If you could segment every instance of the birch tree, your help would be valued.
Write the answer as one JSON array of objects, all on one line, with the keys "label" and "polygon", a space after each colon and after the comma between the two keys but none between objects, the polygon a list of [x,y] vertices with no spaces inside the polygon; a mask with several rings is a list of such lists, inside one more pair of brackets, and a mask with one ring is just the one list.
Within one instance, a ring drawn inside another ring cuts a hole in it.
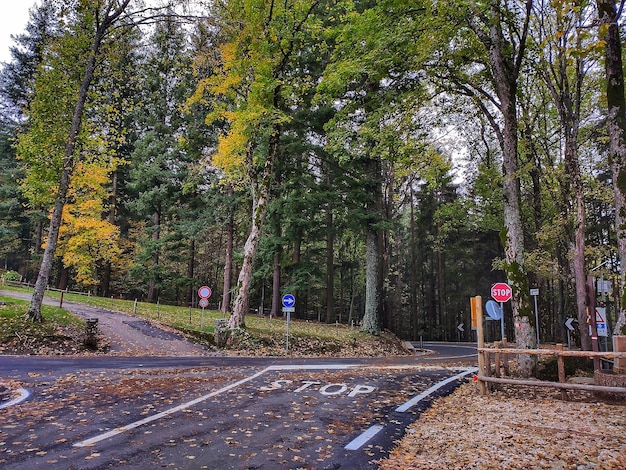
[{"label": "birch tree", "polygon": [[[50,61],[41,68],[35,84],[35,98],[31,104],[28,133],[20,135],[17,153],[26,161],[31,177],[42,171],[45,175],[43,180],[53,184],[43,189],[48,196],[53,190],[52,207],[45,251],[28,311],[26,316],[33,321],[42,321],[41,305],[55,255],[64,206],[66,202],[71,178],[79,158],[80,142],[79,135],[90,88],[103,42],[108,32],[120,19],[131,0],[99,2],[94,0],[82,2],[68,19],[68,29],[55,42],[50,54]],[[75,59],[71,72],[80,77],[77,83],[68,80],[67,71],[60,69],[59,59],[67,59],[71,56]],[[59,115],[55,109],[59,103],[64,109]],[[53,95],[58,90],[65,91],[61,97]],[[52,130],[55,139],[47,139]],[[53,101],[59,98],[66,99],[61,103]],[[79,86],[73,90],[69,90],[75,83]],[[52,121],[54,129],[49,128]]]},{"label": "birch tree", "polygon": [[284,105],[290,94],[288,73],[303,33],[310,26],[314,11],[321,1],[290,0],[285,2],[270,0],[230,0],[219,4],[216,12],[220,29],[219,55],[214,75],[202,81],[196,94],[197,100],[206,92],[222,102],[223,107],[208,117],[208,121],[223,120],[228,123],[228,131],[221,136],[212,163],[222,170],[231,181],[249,186],[253,199],[250,230],[244,247],[242,265],[235,288],[235,298],[227,326],[231,329],[245,326],[245,317],[250,308],[250,293],[255,258],[270,196],[274,165],[278,152],[282,126],[289,120]]}]

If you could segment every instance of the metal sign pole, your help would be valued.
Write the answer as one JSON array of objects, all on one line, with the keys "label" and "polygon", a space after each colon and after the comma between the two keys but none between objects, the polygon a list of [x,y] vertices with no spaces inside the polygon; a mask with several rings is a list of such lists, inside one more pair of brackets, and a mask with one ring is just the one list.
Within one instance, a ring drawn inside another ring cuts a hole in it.
[{"label": "metal sign pole", "polygon": [[290,313],[288,310],[287,314],[286,333],[286,351],[288,354],[289,348],[289,331],[290,317]]},{"label": "metal sign pole", "polygon": [[500,308],[502,313],[501,318],[501,336],[503,342],[505,339],[505,330],[504,319],[503,302],[500,302]]}]

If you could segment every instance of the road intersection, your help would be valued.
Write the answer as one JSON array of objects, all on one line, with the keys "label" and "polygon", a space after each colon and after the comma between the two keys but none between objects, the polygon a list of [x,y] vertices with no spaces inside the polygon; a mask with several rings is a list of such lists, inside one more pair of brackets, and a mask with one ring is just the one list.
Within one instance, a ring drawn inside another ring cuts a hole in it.
[{"label": "road intersection", "polygon": [[0,411],[0,462],[3,468],[23,469],[44,465],[49,468],[105,468],[110,465],[125,468],[142,468],[156,464],[185,468],[375,468],[375,461],[387,455],[394,443],[435,397],[446,393],[473,371],[465,366],[448,367],[432,364],[432,355],[418,357],[371,359],[318,359],[195,357],[173,358],[40,358],[4,357],[0,369],[1,375],[21,384],[32,393],[28,400]]}]

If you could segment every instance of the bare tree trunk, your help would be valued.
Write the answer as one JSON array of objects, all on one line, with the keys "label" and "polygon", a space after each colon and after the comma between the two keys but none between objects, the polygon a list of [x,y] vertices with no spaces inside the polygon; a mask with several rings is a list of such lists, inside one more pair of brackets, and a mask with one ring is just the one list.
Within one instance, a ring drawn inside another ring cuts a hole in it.
[{"label": "bare tree trunk", "polygon": [[[152,260],[154,267],[158,266],[159,262],[159,251],[158,242],[160,238],[160,224],[161,226],[160,207],[153,215],[153,224],[155,228],[155,232],[153,234],[153,239],[155,248],[155,252],[153,253]],[[150,302],[155,302],[157,299],[157,284],[155,279],[150,279],[148,287],[147,300]],[[155,272],[159,272],[156,269]]]},{"label": "bare tree trunk", "polygon": [[413,327],[412,339],[419,340],[420,333],[420,329],[417,304],[418,299],[417,272],[417,258],[416,245],[417,241],[416,232],[415,209],[414,194],[413,185],[411,183],[410,192],[411,195],[410,200],[410,272],[409,276],[410,288],[410,315]]},{"label": "bare tree trunk", "polygon": [[[234,231],[234,215],[231,208],[231,211],[228,216],[228,220],[226,224],[226,234],[227,238],[226,245],[224,267],[223,291],[222,298],[222,307],[221,309],[224,314],[228,313],[230,309],[232,273],[233,261]],[[232,198],[234,192],[232,186],[229,185],[228,190],[228,194],[229,198]]]},{"label": "bare tree trunk", "polygon": [[281,295],[281,273],[280,264],[282,249],[283,248],[277,245],[273,260],[272,295],[271,308],[270,312],[273,317],[278,317]]},{"label": "bare tree trunk", "polygon": [[187,286],[186,293],[186,305],[192,305],[193,298],[194,294],[194,287],[191,281],[194,278],[195,264],[195,254],[196,250],[195,245],[195,240],[191,239],[189,242],[189,249],[187,269],[187,277],[190,281],[189,285]]},{"label": "bare tree trunk", "polygon": [[383,267],[381,230],[377,227],[377,223],[382,214],[381,164],[380,159],[373,157],[367,161],[367,173],[372,182],[369,186],[372,196],[368,209],[371,220],[368,221],[366,231],[366,280],[365,309],[361,331],[376,335],[380,333],[380,317],[382,313],[382,277]]},{"label": "bare tree trunk", "polygon": [[[601,24],[607,26],[604,38],[605,48],[606,96],[608,109],[607,122],[609,141],[609,156],[612,172],[615,198],[616,218],[617,246],[621,269],[620,296],[624,294],[624,286],[626,267],[626,117],[626,100],[624,94],[624,81],[621,44],[618,20],[619,15],[614,0],[597,0],[598,13]],[[626,313],[621,308],[618,318],[615,331],[619,332],[621,327],[626,324]],[[622,1],[619,11],[621,14]]]},{"label": "bare tree trunk", "polygon": [[102,41],[107,31],[125,10],[131,0],[124,0],[120,3],[112,2],[105,8],[102,17],[102,22],[96,25],[96,29],[90,53],[86,64],[81,86],[79,90],[65,147],[64,156],[64,163],[49,225],[47,243],[31,301],[26,316],[33,321],[42,322],[41,307],[57,247],[59,231],[62,221],[62,213],[67,199],[67,195],[70,185],[70,179],[75,167],[75,157],[77,138],[81,126],[85,105],[88,97],[88,93],[94,74],[96,66],[96,60],[99,53]]},{"label": "bare tree trunk", "polygon": [[326,313],[327,321],[332,323],[336,321],[337,317],[334,305],[334,236],[333,217],[333,208],[332,203],[328,203],[326,217]]},{"label": "bare tree trunk", "polygon": [[[276,124],[272,130],[267,158],[260,175],[252,180],[253,206],[251,230],[244,246],[244,253],[242,265],[236,288],[238,293],[233,306],[233,310],[228,322],[228,329],[233,329],[245,326],[245,317],[250,309],[250,289],[252,284],[254,260],[258,246],[261,231],[267,209],[274,163],[278,151],[279,129]],[[248,161],[252,162],[254,149],[251,142],[248,147]]]},{"label": "bare tree trunk", "polygon": [[[487,50],[493,83],[499,102],[499,108],[503,118],[503,125],[501,137],[504,179],[503,183],[504,217],[505,234],[504,238],[507,277],[513,292],[512,305],[515,337],[518,348],[532,348],[535,343],[535,335],[529,319],[531,315],[528,282],[524,262],[524,242],[520,202],[520,183],[518,169],[518,128],[516,100],[519,74],[525,50],[532,5],[532,0],[526,0],[523,28],[519,34],[518,49],[504,33],[502,18],[504,8],[497,1],[490,4],[489,20],[487,24],[477,24],[480,18],[486,18],[483,12],[478,12],[476,18],[469,20],[472,28]],[[530,356],[520,356],[518,364],[520,374],[524,376],[530,375],[534,362]]]}]

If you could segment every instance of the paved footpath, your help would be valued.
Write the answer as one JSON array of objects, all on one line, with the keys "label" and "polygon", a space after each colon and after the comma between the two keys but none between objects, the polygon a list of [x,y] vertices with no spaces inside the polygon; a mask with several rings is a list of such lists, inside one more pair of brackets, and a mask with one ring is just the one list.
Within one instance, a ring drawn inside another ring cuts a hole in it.
[{"label": "paved footpath", "polygon": [[[188,341],[181,333],[150,321],[122,313],[91,306],[64,301],[62,307],[70,312],[83,318],[97,318],[99,332],[109,340],[111,347],[109,355],[124,356],[187,356],[210,355],[215,353],[201,346]],[[25,300],[30,300],[32,294],[0,290],[0,295]],[[44,304],[58,306],[58,299],[44,298]]]}]

